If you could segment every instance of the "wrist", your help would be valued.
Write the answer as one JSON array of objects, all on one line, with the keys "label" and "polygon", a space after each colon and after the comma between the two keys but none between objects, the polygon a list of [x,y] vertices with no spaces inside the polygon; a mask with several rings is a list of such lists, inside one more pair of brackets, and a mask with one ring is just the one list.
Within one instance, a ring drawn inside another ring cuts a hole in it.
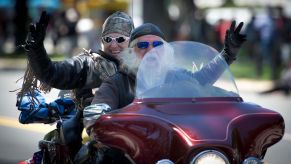
[{"label": "wrist", "polygon": [[235,55],[231,55],[229,51],[227,50],[229,49],[224,48],[221,53],[221,55],[225,60],[228,65],[232,64],[233,61],[237,59],[236,58]]}]

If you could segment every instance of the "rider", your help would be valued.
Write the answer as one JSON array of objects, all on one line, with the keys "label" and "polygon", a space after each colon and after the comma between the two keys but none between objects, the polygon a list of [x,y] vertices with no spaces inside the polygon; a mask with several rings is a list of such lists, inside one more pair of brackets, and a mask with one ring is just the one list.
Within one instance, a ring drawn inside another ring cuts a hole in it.
[{"label": "rider", "polygon": [[[27,52],[29,63],[28,71],[33,74],[27,73],[24,81],[25,83],[22,89],[23,92],[32,87],[36,77],[43,84],[59,89],[74,89],[78,88],[76,97],[80,98],[83,96],[87,97],[93,96],[91,88],[95,88],[99,86],[104,79],[116,73],[119,66],[119,62],[116,58],[123,49],[128,47],[130,33],[134,28],[133,22],[130,16],[123,12],[118,11],[109,16],[105,21],[102,27],[102,49],[97,52],[92,52],[89,50],[85,50],[79,55],[63,61],[51,61],[47,54],[43,42],[45,37],[47,25],[49,21],[49,17],[44,10],[38,22],[30,25],[27,43],[24,46]],[[82,95],[78,95],[79,92]]]},{"label": "rider", "polygon": [[[84,122],[86,127],[90,126],[98,116],[105,112],[112,110],[121,108],[127,105],[133,101],[135,94],[136,69],[123,69],[127,67],[124,66],[119,69],[118,73],[105,80],[101,85],[99,89],[95,92],[95,96],[93,100],[91,105],[85,108],[83,112],[84,116]],[[136,28],[132,33],[130,39],[130,47],[133,48],[137,58],[142,59],[152,48],[167,44],[164,40],[165,38],[163,32],[155,25],[150,23],[146,23]],[[243,23],[241,22],[235,29],[235,21],[233,21],[230,28],[227,31],[225,37],[224,49],[222,50],[221,55],[229,65],[235,60],[239,49],[246,39],[246,35],[240,33]],[[215,74],[215,70],[209,72],[214,72]]]},{"label": "rider", "polygon": [[[30,25],[28,37],[25,45],[23,45],[26,50],[28,55],[29,65],[24,77],[22,89],[18,96],[25,96],[25,92],[34,93],[35,87],[37,84],[37,79],[41,82],[40,88],[38,89],[48,90],[52,87],[59,89],[75,89],[76,93],[77,103],[81,108],[91,103],[92,92],[92,88],[99,87],[103,80],[112,75],[118,70],[119,64],[117,57],[122,50],[128,47],[130,34],[134,28],[133,22],[130,16],[123,12],[118,11],[109,16],[105,21],[102,27],[102,49],[97,52],[92,52],[89,50],[85,50],[79,55],[63,61],[51,61],[47,54],[43,43],[46,33],[47,25],[48,27],[49,17],[45,11],[43,11],[38,22]],[[82,134],[83,126],[75,121],[81,118],[82,112],[78,112],[76,116],[69,120],[63,122],[62,127],[66,145],[70,151],[70,155],[74,155],[79,150],[81,142],[81,136],[76,135],[75,132]],[[41,87],[47,85],[49,89]],[[76,131],[72,131],[72,129],[76,129]]]}]

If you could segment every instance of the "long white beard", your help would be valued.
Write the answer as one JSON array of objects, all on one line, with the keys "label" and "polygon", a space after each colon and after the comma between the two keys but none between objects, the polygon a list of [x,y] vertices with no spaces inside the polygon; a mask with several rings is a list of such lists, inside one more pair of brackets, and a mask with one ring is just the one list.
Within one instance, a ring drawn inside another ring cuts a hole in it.
[{"label": "long white beard", "polygon": [[133,48],[128,48],[124,50],[118,55],[118,59],[121,61],[122,65],[125,65],[129,70],[130,71],[136,72],[139,66],[142,59],[138,57],[138,56],[135,52]]},{"label": "long white beard", "polygon": [[164,43],[164,45],[162,46],[157,47],[148,52],[143,58],[139,66],[139,68],[137,74],[137,89],[136,89],[138,93],[136,94],[140,94],[143,92],[147,90],[161,85],[164,84],[168,71],[174,68],[175,67],[174,56],[174,52],[172,48],[168,43]]}]

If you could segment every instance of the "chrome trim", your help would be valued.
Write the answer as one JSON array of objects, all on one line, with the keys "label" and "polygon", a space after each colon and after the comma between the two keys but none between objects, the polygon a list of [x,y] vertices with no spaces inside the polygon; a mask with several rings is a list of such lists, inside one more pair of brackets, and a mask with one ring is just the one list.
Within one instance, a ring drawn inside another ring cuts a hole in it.
[{"label": "chrome trim", "polygon": [[246,158],[243,162],[243,164],[263,164],[263,162],[259,159],[255,157],[250,157]]},{"label": "chrome trim", "polygon": [[163,159],[158,161],[157,160],[156,164],[173,164],[175,163],[168,159]]}]

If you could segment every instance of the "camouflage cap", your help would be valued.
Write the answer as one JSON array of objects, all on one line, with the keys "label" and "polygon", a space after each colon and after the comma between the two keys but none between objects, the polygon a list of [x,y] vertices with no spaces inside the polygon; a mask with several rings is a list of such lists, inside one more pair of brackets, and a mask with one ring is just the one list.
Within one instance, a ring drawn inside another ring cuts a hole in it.
[{"label": "camouflage cap", "polygon": [[131,32],[134,28],[134,26],[132,18],[127,14],[123,12],[119,11],[117,11],[108,17],[105,21],[102,27],[102,37],[110,33],[119,33],[121,34],[129,37],[131,33]]}]

